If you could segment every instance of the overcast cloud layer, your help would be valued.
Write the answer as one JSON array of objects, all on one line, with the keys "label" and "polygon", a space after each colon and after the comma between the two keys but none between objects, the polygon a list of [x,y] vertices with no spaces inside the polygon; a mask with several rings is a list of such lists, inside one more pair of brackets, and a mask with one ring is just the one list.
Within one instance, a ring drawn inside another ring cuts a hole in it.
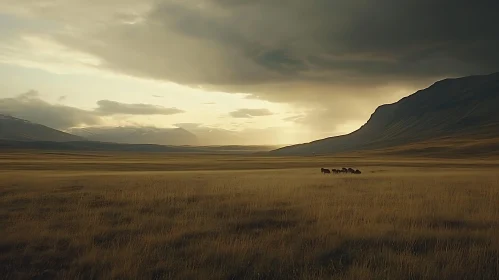
[{"label": "overcast cloud layer", "polygon": [[[60,42],[99,57],[107,67],[126,73],[175,81],[182,84],[211,86],[216,89],[254,92],[254,86],[281,83],[343,84],[387,83],[387,80],[410,80],[496,71],[499,60],[499,37],[497,36],[499,3],[494,0],[480,0],[476,1],[450,0],[435,1],[425,0],[338,1],[322,0],[309,1],[293,0],[244,1],[240,0],[167,1],[152,1],[148,10],[141,14],[122,12],[109,19],[109,25],[85,26],[76,22],[81,32],[66,33],[57,37]],[[271,88],[256,88],[265,92],[271,92]],[[88,5],[89,12],[100,7]],[[103,0],[104,3],[117,1]]]},{"label": "overcast cloud layer", "polygon": [[[286,120],[316,127],[321,130],[334,131],[336,126],[349,121],[365,120],[377,105],[394,100],[400,90],[407,94],[442,78],[499,71],[499,16],[499,0],[480,0],[474,1],[452,0],[382,0],[378,1],[358,0],[316,0],[312,1],[294,0],[201,0],[183,1],[177,0],[133,1],[103,0],[89,3],[83,0],[47,0],[42,3],[31,0],[3,0],[0,8],[18,16],[47,20],[47,24],[61,27],[43,35],[71,49],[97,57],[102,68],[130,75],[175,82],[181,84],[218,91],[251,93],[256,98],[292,104],[304,109],[304,114]],[[155,108],[119,107],[104,103],[104,112],[147,112]],[[39,28],[26,27],[31,32],[40,34]],[[252,116],[235,112],[236,116]]]}]

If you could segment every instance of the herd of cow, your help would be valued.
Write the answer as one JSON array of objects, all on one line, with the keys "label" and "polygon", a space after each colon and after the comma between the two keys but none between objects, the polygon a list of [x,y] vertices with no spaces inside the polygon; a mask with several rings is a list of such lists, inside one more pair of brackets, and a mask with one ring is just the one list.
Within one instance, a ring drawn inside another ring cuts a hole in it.
[{"label": "herd of cow", "polygon": [[325,168],[321,168],[321,173],[326,174],[331,174],[329,173],[338,174],[342,173],[351,174],[361,174],[361,171],[357,169],[349,168],[344,168],[344,167],[341,169],[332,169],[330,170]]}]

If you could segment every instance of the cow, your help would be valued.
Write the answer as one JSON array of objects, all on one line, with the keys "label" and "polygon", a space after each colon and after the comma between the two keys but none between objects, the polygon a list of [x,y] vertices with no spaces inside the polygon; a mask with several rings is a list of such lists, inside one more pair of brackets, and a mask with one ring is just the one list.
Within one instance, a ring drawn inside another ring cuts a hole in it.
[{"label": "cow", "polygon": [[361,174],[362,172],[361,171],[357,169],[358,170],[356,170],[352,173],[357,174]]},{"label": "cow", "polygon": [[341,173],[348,173],[348,169],[344,167],[341,169]]},{"label": "cow", "polygon": [[338,174],[340,171],[341,170],[335,169],[333,167],[332,172],[334,174]]},{"label": "cow", "polygon": [[321,168],[321,173],[326,174],[330,174],[331,173],[329,169],[323,168]]},{"label": "cow", "polygon": [[352,173],[352,174],[356,171],[352,168],[348,168],[347,171],[347,173]]}]

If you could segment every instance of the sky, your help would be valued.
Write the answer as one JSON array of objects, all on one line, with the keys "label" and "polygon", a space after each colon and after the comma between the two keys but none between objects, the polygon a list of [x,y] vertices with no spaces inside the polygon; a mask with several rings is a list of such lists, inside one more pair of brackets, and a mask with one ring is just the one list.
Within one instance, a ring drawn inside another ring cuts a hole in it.
[{"label": "sky", "polygon": [[0,0],[0,113],[8,114],[66,131],[73,128],[126,126],[167,128],[182,127],[195,133],[199,130],[218,130],[221,144],[241,144],[224,142],[224,132],[244,134],[244,144],[294,144],[351,132],[365,123],[377,106],[394,102],[443,78],[499,72],[499,18],[496,14],[499,9],[499,2],[495,0],[464,1],[396,0],[251,0]]}]

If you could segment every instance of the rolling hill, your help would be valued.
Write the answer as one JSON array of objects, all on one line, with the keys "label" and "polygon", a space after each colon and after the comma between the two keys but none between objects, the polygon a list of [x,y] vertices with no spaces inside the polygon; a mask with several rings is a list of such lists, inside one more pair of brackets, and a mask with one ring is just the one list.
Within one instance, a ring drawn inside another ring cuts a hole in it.
[{"label": "rolling hill", "polygon": [[[499,139],[499,72],[489,75],[473,76],[439,81],[427,88],[402,99],[396,103],[383,105],[377,108],[365,125],[350,134],[328,138],[307,143],[285,147],[269,152],[275,155],[319,155],[368,150],[381,150],[389,148],[395,151],[394,147],[406,147],[398,151],[410,151],[414,143],[426,143],[428,148],[434,145],[433,152],[439,152],[439,139],[462,139],[466,142],[487,142],[488,147],[497,147],[489,143],[491,139]],[[476,146],[477,150],[483,151],[483,147]]]},{"label": "rolling hill", "polygon": [[0,114],[0,140],[23,141],[48,141],[57,142],[80,141],[85,141],[85,138],[77,136],[57,130],[38,124],[6,115]]}]

